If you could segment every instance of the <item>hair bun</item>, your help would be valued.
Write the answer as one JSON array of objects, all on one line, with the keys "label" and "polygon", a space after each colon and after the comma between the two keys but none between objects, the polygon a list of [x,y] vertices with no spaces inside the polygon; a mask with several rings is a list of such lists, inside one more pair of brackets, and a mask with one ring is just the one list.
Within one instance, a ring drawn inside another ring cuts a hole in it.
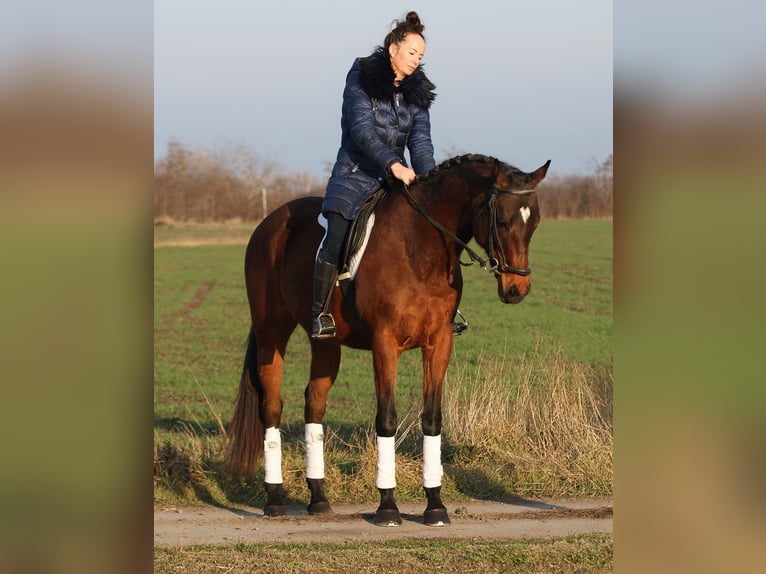
[{"label": "hair bun", "polygon": [[425,27],[421,22],[418,14],[414,11],[407,12],[406,19],[405,19],[407,27],[413,31],[413,32],[422,33]]},{"label": "hair bun", "polygon": [[383,49],[388,50],[389,46],[393,44],[398,44],[403,41],[407,34],[411,33],[415,33],[423,36],[423,32],[425,27],[422,23],[418,14],[414,11],[410,11],[402,20],[394,20],[392,23],[392,29],[385,38]]}]

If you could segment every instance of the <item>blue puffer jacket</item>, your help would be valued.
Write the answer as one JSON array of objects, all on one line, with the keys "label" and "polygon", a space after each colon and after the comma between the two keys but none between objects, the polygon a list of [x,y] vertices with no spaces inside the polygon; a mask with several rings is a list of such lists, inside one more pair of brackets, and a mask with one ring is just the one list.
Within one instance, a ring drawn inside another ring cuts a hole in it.
[{"label": "blue puffer jacket", "polygon": [[409,150],[413,171],[422,175],[435,167],[433,146],[431,141],[429,108],[435,97],[434,86],[425,75],[421,67],[401,82],[398,88],[393,86],[394,74],[387,53],[380,47],[367,58],[357,58],[347,76],[344,92],[341,123],[342,131],[341,145],[328,184],[322,208],[323,212],[336,212],[348,219],[353,219],[366,199],[379,188],[394,163],[401,162],[407,165],[404,158],[405,148]]}]

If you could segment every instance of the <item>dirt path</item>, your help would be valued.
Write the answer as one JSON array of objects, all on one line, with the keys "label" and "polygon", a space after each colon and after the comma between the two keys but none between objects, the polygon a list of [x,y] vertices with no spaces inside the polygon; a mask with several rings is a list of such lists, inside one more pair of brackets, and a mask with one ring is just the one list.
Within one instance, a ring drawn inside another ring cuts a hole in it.
[{"label": "dirt path", "polygon": [[250,507],[224,508],[213,507],[164,509],[154,512],[154,545],[160,547],[176,547],[202,544],[219,545],[272,542],[288,543],[309,542],[343,543],[349,541],[372,541],[390,539],[463,538],[545,538],[590,533],[613,533],[612,502],[609,498],[596,500],[518,501],[511,503],[468,501],[447,504],[452,525],[444,527],[426,527],[422,522],[423,503],[399,503],[403,521],[401,526],[389,528],[375,526],[372,522],[375,504],[336,505],[335,514],[327,516],[309,516],[303,507],[289,507],[287,517],[265,518],[261,509]]}]

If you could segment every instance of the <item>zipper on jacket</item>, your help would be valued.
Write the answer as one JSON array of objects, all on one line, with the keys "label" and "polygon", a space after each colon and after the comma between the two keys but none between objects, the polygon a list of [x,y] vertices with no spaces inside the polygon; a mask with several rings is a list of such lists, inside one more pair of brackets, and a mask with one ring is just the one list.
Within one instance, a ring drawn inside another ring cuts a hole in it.
[{"label": "zipper on jacket", "polygon": [[[395,108],[393,111],[393,115],[395,123],[395,127],[398,133],[400,124],[399,117],[399,113],[400,91],[394,91],[394,97],[393,99]],[[394,139],[394,147],[395,145],[395,137]]]}]

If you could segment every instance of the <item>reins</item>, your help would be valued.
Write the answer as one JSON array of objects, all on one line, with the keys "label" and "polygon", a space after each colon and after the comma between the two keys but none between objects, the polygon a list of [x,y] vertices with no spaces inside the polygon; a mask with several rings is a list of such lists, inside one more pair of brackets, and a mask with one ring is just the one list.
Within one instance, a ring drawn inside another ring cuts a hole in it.
[{"label": "reins", "polygon": [[[511,273],[526,276],[531,275],[531,269],[514,267],[505,263],[505,255],[500,244],[501,257],[504,259],[502,267],[499,260],[491,255],[486,259],[482,258],[463,241],[433,218],[415,199],[409,191],[408,185],[403,184],[405,195],[412,206],[419,213],[433,226],[444,234],[448,236],[467,252],[471,260],[467,262],[459,261],[461,265],[468,266],[478,263],[484,271],[497,273]],[[496,198],[499,193],[516,193],[509,190],[500,190],[492,188],[487,201],[477,213],[477,217],[485,208],[488,208],[489,215],[488,254],[494,253],[494,244],[497,233],[497,211],[495,206]]]}]

